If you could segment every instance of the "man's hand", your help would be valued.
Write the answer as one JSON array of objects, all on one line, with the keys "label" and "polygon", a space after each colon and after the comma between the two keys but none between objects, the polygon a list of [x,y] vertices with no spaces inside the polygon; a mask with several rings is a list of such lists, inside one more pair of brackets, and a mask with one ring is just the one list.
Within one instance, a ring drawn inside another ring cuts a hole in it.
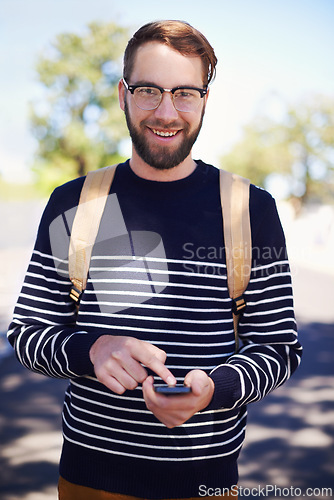
[{"label": "man's hand", "polygon": [[147,408],[155,415],[157,419],[169,428],[173,428],[182,424],[188,420],[197,412],[205,408],[211,401],[214,391],[214,382],[204,371],[198,370],[192,370],[185,376],[184,384],[191,387],[192,391],[189,395],[166,396],[155,393],[153,385],[153,377],[148,377],[143,384],[143,393]]},{"label": "man's hand", "polygon": [[95,374],[98,380],[108,388],[118,394],[122,394],[128,389],[132,390],[136,388],[138,384],[143,382],[148,376],[145,366],[150,369],[160,377],[169,385],[176,385],[176,379],[164,364],[166,360],[166,352],[147,342],[130,337],[107,335],[103,335],[93,344],[90,350],[90,359],[94,367]]}]

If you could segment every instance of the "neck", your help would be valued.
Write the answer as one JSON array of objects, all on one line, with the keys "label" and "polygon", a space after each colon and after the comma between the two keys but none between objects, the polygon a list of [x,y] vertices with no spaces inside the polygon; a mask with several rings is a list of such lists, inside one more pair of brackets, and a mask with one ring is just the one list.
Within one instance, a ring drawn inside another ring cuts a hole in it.
[{"label": "neck", "polygon": [[187,177],[195,170],[196,166],[195,162],[190,155],[180,164],[170,169],[160,170],[153,167],[149,165],[141,159],[133,148],[132,152],[132,156],[130,160],[130,166],[133,172],[138,176],[142,178],[147,180],[151,180],[161,182],[169,182],[179,180]]}]

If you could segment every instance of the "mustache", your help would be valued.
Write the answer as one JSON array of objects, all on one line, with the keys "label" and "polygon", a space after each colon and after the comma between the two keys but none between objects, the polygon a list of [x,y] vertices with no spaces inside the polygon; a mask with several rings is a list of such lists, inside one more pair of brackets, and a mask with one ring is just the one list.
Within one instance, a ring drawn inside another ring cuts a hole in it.
[{"label": "mustache", "polygon": [[167,123],[163,121],[159,120],[154,120],[154,122],[149,120],[145,120],[141,122],[141,125],[144,125],[153,128],[161,130],[179,129],[183,129],[186,128],[184,124],[177,121],[175,121]]}]

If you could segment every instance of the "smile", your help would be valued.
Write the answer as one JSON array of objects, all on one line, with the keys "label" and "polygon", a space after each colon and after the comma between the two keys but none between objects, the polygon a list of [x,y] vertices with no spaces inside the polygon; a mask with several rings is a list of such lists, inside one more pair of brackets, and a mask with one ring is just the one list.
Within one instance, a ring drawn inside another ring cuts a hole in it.
[{"label": "smile", "polygon": [[165,132],[154,129],[151,129],[154,133],[155,134],[162,137],[170,137],[175,136],[178,132],[179,131],[169,132]]}]

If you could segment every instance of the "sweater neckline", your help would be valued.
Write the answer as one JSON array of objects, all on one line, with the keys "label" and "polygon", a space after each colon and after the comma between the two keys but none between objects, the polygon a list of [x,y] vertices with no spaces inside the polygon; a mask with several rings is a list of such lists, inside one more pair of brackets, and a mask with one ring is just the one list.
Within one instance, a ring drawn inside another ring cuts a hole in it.
[{"label": "sweater neckline", "polygon": [[131,169],[130,160],[127,160],[126,162],[120,165],[122,176],[126,182],[129,182],[129,185],[136,186],[143,190],[154,193],[177,192],[180,190],[190,189],[199,185],[202,174],[202,163],[199,159],[195,161],[196,167],[192,173],[182,179],[171,181],[158,181],[145,179],[139,176]]}]

